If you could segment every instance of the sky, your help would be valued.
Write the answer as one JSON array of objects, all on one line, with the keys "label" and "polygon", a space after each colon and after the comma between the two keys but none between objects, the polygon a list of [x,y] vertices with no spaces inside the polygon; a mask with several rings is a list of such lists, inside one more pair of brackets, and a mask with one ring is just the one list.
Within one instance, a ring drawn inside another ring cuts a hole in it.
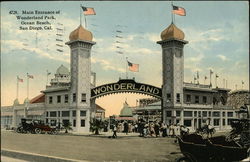
[{"label": "sky", "polygon": [[[69,68],[70,54],[69,47],[64,43],[70,40],[68,39],[70,32],[77,28],[80,23],[81,5],[94,8],[96,15],[86,16],[87,25],[82,14],[82,20],[83,26],[93,33],[94,40],[97,44],[92,47],[91,60],[91,69],[97,74],[97,86],[104,84],[116,82],[121,78],[125,78],[127,65],[126,56],[131,63],[139,64],[139,72],[128,72],[128,78],[135,77],[135,81],[161,87],[162,81],[162,63],[161,46],[155,42],[160,40],[160,33],[171,24],[171,2],[165,1],[121,1],[117,2],[111,1],[42,1],[12,2],[1,2],[1,105],[12,105],[16,95],[17,84],[16,77],[18,76],[25,81],[19,84],[19,102],[22,103],[27,96],[27,80],[26,73],[33,75],[34,79],[30,79],[29,92],[29,99],[39,95],[41,90],[44,90],[47,80],[47,70],[53,74],[49,76],[49,80],[53,78],[58,66],[63,65]],[[204,84],[204,76],[209,77],[209,70],[211,69],[219,76],[217,83],[219,87],[226,87],[222,80],[227,80],[227,88],[235,90],[237,84],[237,89],[249,89],[249,4],[245,1],[208,1],[204,2],[182,1],[174,2],[175,5],[185,8],[186,12],[186,16],[182,16],[174,15],[174,24],[185,33],[185,39],[189,42],[184,48],[184,82],[192,82],[198,70],[200,77],[200,83]],[[16,16],[26,16],[21,12],[25,10],[28,11],[61,11],[53,16],[56,18],[48,20],[53,30],[20,30],[20,26],[30,26],[21,24],[21,20],[17,20]],[[122,93],[102,97],[97,99],[96,103],[106,109],[106,116],[115,114],[119,114],[126,99],[130,106],[136,106],[136,100],[142,98],[150,98],[150,96],[127,93]],[[11,11],[16,11],[18,15],[12,14]],[[213,76],[212,80],[213,86],[215,81]],[[63,45],[63,47],[59,47],[55,44]],[[56,39],[62,40],[62,42],[56,41]],[[205,83],[209,84],[209,78]],[[56,28],[65,29],[62,31]],[[62,36],[55,35],[60,33]],[[61,49],[63,52],[56,51]]]}]

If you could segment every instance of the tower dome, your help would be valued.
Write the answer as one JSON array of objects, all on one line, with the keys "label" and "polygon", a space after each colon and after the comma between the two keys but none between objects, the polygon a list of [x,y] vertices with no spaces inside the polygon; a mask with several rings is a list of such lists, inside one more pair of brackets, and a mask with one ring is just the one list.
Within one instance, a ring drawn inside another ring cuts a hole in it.
[{"label": "tower dome", "polygon": [[81,24],[79,27],[70,33],[69,40],[71,41],[76,40],[91,41],[92,41],[93,37],[92,33],[84,28],[83,28]]},{"label": "tower dome", "polygon": [[125,102],[123,107],[121,111],[120,112],[120,116],[123,117],[121,116],[126,117],[132,117],[133,116],[131,108],[128,106],[127,102]]},{"label": "tower dome", "polygon": [[61,75],[69,75],[69,71],[68,68],[67,68],[63,65],[62,65],[57,69],[56,74]]},{"label": "tower dome", "polygon": [[175,38],[175,39],[184,40],[185,35],[183,31],[178,28],[172,23],[172,24],[167,27],[163,32],[162,30],[161,37],[162,41],[170,39]]}]

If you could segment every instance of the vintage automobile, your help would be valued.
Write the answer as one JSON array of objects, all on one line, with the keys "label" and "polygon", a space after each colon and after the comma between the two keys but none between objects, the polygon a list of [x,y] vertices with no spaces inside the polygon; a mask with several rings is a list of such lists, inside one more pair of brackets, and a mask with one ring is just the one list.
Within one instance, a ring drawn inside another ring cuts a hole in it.
[{"label": "vintage automobile", "polygon": [[16,131],[19,133],[33,133],[40,134],[45,133],[52,134],[56,134],[58,133],[58,129],[57,128],[53,128],[48,125],[47,125],[41,120],[35,120],[24,118],[21,119],[21,123],[20,125],[17,129]]}]

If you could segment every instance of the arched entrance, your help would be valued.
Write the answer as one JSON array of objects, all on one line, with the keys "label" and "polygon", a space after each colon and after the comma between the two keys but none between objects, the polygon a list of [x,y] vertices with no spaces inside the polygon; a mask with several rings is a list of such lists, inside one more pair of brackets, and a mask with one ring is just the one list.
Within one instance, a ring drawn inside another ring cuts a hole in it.
[{"label": "arched entrance", "polygon": [[146,84],[142,83],[138,83],[131,79],[121,79],[118,81],[119,82],[102,85],[101,85],[92,89],[91,90],[91,99],[94,99],[103,96],[111,94],[126,92],[137,93],[148,95],[153,97],[161,99],[162,97],[162,92],[161,88]]}]

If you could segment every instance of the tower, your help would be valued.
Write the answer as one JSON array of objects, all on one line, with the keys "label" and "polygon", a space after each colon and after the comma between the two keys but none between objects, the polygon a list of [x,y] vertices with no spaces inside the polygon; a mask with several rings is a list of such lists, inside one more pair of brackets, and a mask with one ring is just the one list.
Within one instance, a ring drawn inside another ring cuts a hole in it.
[{"label": "tower", "polygon": [[[163,72],[162,77],[163,77],[162,88],[162,113],[163,121],[166,122],[167,120],[167,115],[166,110],[170,110],[174,108],[181,108],[183,101],[183,91],[184,69],[184,59],[183,55],[184,53],[183,51],[184,45],[188,43],[188,42],[184,40],[184,33],[179,29],[172,22],[161,34],[161,39],[163,40],[156,42],[162,46],[162,68]],[[172,111],[171,117],[172,116],[174,116]]]},{"label": "tower", "polygon": [[76,128],[75,132],[89,132],[89,125],[90,115],[92,112],[90,99],[91,91],[91,48],[96,43],[92,41],[93,37],[92,33],[83,28],[81,24],[78,28],[71,32],[69,39],[70,41],[66,43],[70,48],[70,69],[71,81],[69,97],[70,99],[70,107],[77,112],[71,116],[75,117],[75,123]]}]

